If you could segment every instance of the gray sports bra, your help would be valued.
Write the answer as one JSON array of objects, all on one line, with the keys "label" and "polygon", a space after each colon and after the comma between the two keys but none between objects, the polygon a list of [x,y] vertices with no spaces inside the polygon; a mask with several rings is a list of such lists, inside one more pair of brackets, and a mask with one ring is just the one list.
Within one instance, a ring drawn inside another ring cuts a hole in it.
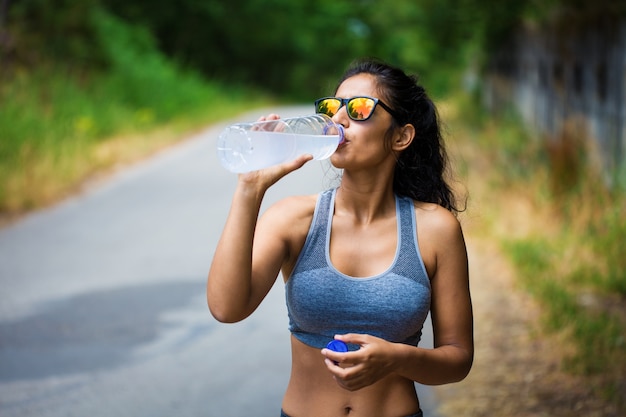
[{"label": "gray sports bra", "polygon": [[422,327],[430,308],[431,287],[417,242],[414,205],[410,198],[396,196],[396,203],[398,243],[393,264],[384,272],[375,276],[364,278],[356,278],[345,275],[335,269],[330,260],[329,245],[336,189],[331,189],[320,194],[317,201],[312,223],[305,242],[294,269],[285,286],[290,331],[297,339],[310,346],[322,349],[336,334],[355,333],[368,334],[393,342],[399,342],[416,346],[420,340]]}]

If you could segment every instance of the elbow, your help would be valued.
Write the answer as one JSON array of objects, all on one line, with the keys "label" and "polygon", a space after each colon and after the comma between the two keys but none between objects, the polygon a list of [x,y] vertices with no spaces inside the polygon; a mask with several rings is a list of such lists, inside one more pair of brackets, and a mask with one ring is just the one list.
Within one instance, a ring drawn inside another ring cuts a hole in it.
[{"label": "elbow", "polygon": [[241,321],[243,319],[237,319],[239,318],[232,317],[226,314],[221,314],[212,310],[210,310],[213,317],[213,318],[221,323],[228,324],[236,323]]},{"label": "elbow", "polygon": [[239,322],[243,320],[246,316],[241,316],[230,313],[219,309],[209,308],[211,314],[218,322],[226,324],[230,324]]},{"label": "elbow", "polygon": [[454,380],[452,381],[453,383],[462,381],[468,376],[471,370],[473,363],[473,352],[467,352],[459,363],[458,365],[456,374]]},{"label": "elbow", "polygon": [[218,322],[226,324],[235,323],[239,321],[234,317],[223,311],[219,309],[209,308],[211,314]]},{"label": "elbow", "polygon": [[469,374],[471,369],[471,363],[470,365],[459,369],[456,375],[451,379],[450,383],[455,383],[463,381]]},{"label": "elbow", "polygon": [[473,351],[464,349],[455,349],[453,355],[447,356],[446,363],[439,374],[439,377],[434,379],[429,385],[442,385],[454,383],[457,383],[464,380],[470,373],[473,363]]},{"label": "elbow", "polygon": [[209,285],[206,286],[206,299],[208,308],[211,314],[218,322],[227,324],[239,322],[246,317],[241,317],[236,306],[231,302],[222,294],[216,291]]},{"label": "elbow", "polygon": [[214,302],[207,296],[207,303],[211,314],[217,321],[221,323],[228,324],[236,323],[245,319],[247,315],[239,313],[224,303]]},{"label": "elbow", "polygon": [[219,305],[219,303],[214,303],[207,297],[207,302],[209,310],[211,314],[218,322],[227,324],[231,323],[235,323],[239,321],[231,311],[223,305]]}]

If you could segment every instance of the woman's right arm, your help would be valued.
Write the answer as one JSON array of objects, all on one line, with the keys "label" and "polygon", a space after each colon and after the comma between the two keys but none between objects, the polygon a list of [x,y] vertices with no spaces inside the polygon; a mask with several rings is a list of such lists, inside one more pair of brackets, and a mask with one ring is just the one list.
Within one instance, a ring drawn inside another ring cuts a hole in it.
[{"label": "woman's right arm", "polygon": [[281,216],[276,214],[265,216],[263,230],[271,233],[262,232],[262,236],[255,236],[261,203],[267,189],[285,175],[299,168],[312,157],[302,156],[294,161],[252,173],[239,175],[238,181],[227,220],[212,261],[207,283],[207,300],[211,313],[220,322],[237,322],[247,317],[256,309],[273,285],[288,254],[287,232],[282,225]]}]

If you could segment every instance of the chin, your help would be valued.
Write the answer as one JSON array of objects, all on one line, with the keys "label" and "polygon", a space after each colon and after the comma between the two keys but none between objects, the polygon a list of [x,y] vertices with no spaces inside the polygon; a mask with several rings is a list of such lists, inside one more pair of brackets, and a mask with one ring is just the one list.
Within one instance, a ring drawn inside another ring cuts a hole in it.
[{"label": "chin", "polygon": [[329,159],[330,162],[333,167],[339,169],[343,169],[343,167],[342,158],[336,153],[332,155],[331,156]]}]

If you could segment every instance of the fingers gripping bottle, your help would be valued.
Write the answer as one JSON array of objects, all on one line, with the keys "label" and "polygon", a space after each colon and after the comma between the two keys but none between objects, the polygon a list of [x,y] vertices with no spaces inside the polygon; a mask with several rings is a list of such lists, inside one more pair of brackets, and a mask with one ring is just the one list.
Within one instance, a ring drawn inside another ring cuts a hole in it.
[{"label": "fingers gripping bottle", "polygon": [[344,131],[342,126],[333,122],[327,115],[321,114],[314,115],[248,123],[238,123],[227,127],[220,134],[217,143],[217,150],[218,158],[223,167],[232,172],[237,173],[249,172],[292,160],[303,154],[311,154],[317,160],[326,159],[332,155],[344,138]]}]

